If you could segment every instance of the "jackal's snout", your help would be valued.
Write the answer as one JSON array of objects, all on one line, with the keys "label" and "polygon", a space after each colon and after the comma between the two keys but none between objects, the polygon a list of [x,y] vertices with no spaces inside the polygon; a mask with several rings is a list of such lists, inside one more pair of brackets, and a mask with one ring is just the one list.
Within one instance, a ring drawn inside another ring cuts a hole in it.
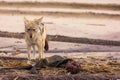
[{"label": "jackal's snout", "polygon": [[28,34],[30,35],[28,36],[31,40],[34,36],[33,32],[29,32]]},{"label": "jackal's snout", "polygon": [[30,34],[30,38],[32,38],[32,34]]}]

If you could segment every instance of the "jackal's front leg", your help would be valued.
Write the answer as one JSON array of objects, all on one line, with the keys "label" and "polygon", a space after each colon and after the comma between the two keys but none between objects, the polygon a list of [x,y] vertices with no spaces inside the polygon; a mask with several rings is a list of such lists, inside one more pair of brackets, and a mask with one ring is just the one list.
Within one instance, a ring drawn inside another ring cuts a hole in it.
[{"label": "jackal's front leg", "polygon": [[27,45],[27,47],[28,59],[31,60],[30,54],[31,52],[31,46]]},{"label": "jackal's front leg", "polygon": [[42,40],[38,46],[39,56],[39,60],[42,58],[44,58],[43,52],[44,54],[43,49],[43,44]]},{"label": "jackal's front leg", "polygon": [[35,55],[36,51],[35,49],[35,45],[32,46],[33,50],[33,59],[35,59]]}]

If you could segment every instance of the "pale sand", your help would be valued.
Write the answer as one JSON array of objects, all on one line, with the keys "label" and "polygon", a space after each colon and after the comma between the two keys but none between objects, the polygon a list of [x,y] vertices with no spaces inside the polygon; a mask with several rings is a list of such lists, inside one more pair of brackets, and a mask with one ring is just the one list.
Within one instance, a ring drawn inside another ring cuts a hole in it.
[{"label": "pale sand", "polygon": [[[112,57],[112,56],[116,58],[119,58],[120,60],[120,47],[110,46],[95,45],[85,44],[68,43],[64,42],[55,42],[51,41],[49,42],[50,50],[47,52],[45,52],[45,57],[48,57],[53,55],[57,55],[66,56],[72,58],[78,58],[91,56],[92,57],[102,57],[100,58],[108,57]],[[0,53],[0,56],[18,57],[23,57],[27,58],[26,47],[26,45],[24,39],[20,39],[8,38],[0,38],[0,51],[3,51],[3,52]],[[10,55],[18,49],[19,51],[20,49],[20,54],[13,56],[14,55]],[[4,52],[5,51],[9,53],[5,54]],[[38,56],[38,53],[36,53],[36,56]]]},{"label": "pale sand", "polygon": [[[120,39],[120,35],[119,37],[120,31],[120,26],[119,28],[120,23],[119,20],[109,19],[89,18],[62,18],[54,17],[44,16],[43,22],[47,22],[51,24],[46,24],[47,28],[47,33],[53,35],[61,35],[75,37],[82,37],[98,39],[102,39],[115,40],[119,41]],[[18,32],[24,32],[24,23],[23,19],[24,15],[0,15],[0,22],[1,26],[0,29],[1,31]],[[35,18],[42,17],[40,16],[26,16],[27,18],[31,20]]]},{"label": "pale sand", "polygon": [[1,1],[13,2],[17,2],[15,1],[20,2],[26,1],[31,2],[63,2],[74,3],[72,2],[77,3],[88,3],[92,4],[90,3],[95,4],[120,4],[120,0],[0,0]]},{"label": "pale sand", "polygon": [[[51,14],[47,15],[49,16],[41,15],[31,15],[19,14],[21,15],[16,14],[12,14],[12,12],[9,14],[0,14],[0,29],[1,31],[16,32],[24,32],[24,22],[23,17],[25,16],[29,19],[40,18],[38,17],[44,16],[43,22],[48,23],[46,24],[47,28],[47,33],[51,35],[61,35],[75,37],[81,37],[97,39],[114,40],[119,41],[120,39],[120,35],[119,37],[120,31],[120,21],[116,19],[111,17],[109,18],[103,17],[101,18],[98,16],[92,18],[91,16],[81,17],[72,17],[74,15],[71,15],[71,17],[62,16],[61,17],[57,16],[51,16]],[[102,57],[100,56],[107,57],[113,56],[116,57],[120,57],[120,47],[110,46],[91,45],[85,44],[66,43],[62,42],[51,42],[50,40],[50,51],[48,52],[46,52],[45,56],[59,55],[73,57],[78,57],[76,58],[91,56],[97,56]],[[22,51],[26,51],[25,43],[23,39],[19,40],[19,39],[10,38],[12,39],[6,38],[0,38],[0,51],[9,51],[9,53],[7,55],[3,53],[0,54],[1,55],[7,56],[11,56],[11,52],[14,52],[16,47]],[[24,8],[10,7],[9,8],[4,6],[5,7],[1,6],[0,9],[6,10],[5,9],[11,10],[10,9],[20,10],[18,9],[25,10],[30,10],[35,11],[39,10],[44,11],[51,11],[56,12],[54,11],[73,12],[84,12],[88,11],[88,12],[92,11],[97,13],[114,14],[114,15],[119,14],[120,14],[118,9],[117,11],[111,10],[95,10],[89,9],[91,10],[85,9],[87,10],[83,9],[75,9],[53,8],[43,8],[42,10],[40,9],[33,8],[29,9],[29,7]],[[83,0],[69,0],[65,2],[68,2],[84,3],[101,4],[120,4],[120,0]],[[20,55],[14,56],[17,57],[26,57],[27,54],[25,53],[21,53]],[[64,0],[52,0],[53,2],[64,2],[66,1]],[[1,1],[23,1],[23,0],[4,0],[0,0]],[[44,1],[44,2],[51,1],[51,0],[44,0]],[[30,1],[39,1],[37,0],[29,0]],[[42,2],[43,0],[39,0],[40,1]],[[29,1],[28,0],[24,0],[25,1]]]}]

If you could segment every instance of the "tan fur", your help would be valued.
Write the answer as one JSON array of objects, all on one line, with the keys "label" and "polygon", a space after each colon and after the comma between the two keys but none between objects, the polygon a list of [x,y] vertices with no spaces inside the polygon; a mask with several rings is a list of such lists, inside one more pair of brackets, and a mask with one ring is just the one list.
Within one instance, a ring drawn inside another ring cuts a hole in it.
[{"label": "tan fur", "polygon": [[41,21],[43,17],[41,17],[41,18],[33,20],[34,21],[30,21],[25,18],[24,17],[25,29],[25,39],[27,46],[28,58],[30,61],[31,57],[30,55],[31,51],[31,46],[33,49],[33,56],[35,59],[35,51],[36,53],[35,46],[39,47],[38,48],[39,55],[39,59],[40,59],[44,57],[44,47],[46,51],[49,49],[48,44],[46,33],[46,28],[45,24],[41,23]]}]

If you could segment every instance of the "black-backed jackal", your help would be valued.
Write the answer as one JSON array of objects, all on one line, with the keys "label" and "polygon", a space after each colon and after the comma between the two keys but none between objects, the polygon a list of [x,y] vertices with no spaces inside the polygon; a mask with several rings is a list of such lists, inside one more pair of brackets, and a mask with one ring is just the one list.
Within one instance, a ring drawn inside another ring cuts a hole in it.
[{"label": "black-backed jackal", "polygon": [[47,38],[46,32],[46,28],[45,24],[41,22],[43,18],[44,17],[38,18],[40,19],[35,19],[32,21],[29,20],[24,17],[25,29],[25,39],[27,46],[28,59],[30,60],[31,58],[31,54],[30,56],[31,50],[32,47],[33,49],[33,56],[35,59],[35,52],[36,54],[35,46],[39,47],[38,48],[39,55],[38,59],[44,58],[44,49],[47,51],[49,48]]}]

